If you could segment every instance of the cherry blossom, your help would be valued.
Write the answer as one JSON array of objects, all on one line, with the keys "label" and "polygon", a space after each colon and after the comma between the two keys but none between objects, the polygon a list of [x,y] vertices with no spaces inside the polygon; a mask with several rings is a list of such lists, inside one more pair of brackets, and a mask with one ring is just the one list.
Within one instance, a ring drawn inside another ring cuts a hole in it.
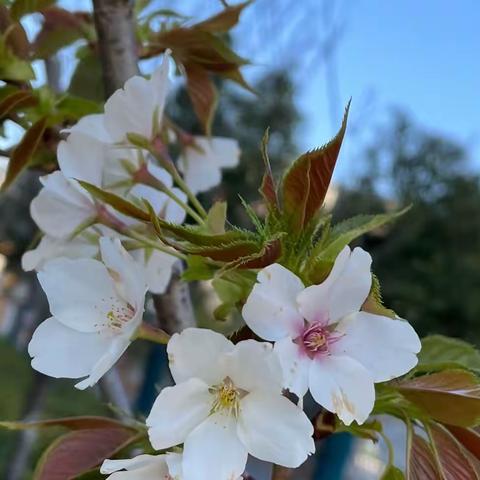
[{"label": "cherry blossom", "polygon": [[383,382],[407,373],[417,364],[417,354],[421,347],[417,334],[406,321],[373,314],[360,310],[371,289],[371,256],[361,248],[355,248],[352,253],[348,246],[339,254],[329,275],[322,284],[305,287],[302,282],[295,274],[278,264],[269,265],[258,274],[257,281],[243,308],[242,314],[248,326],[262,338],[275,342],[275,349],[283,366],[286,387],[301,397],[309,390],[317,402],[330,411],[336,413],[345,424],[349,424],[354,420],[362,424],[371,412],[375,399],[374,382]]},{"label": "cherry blossom", "polygon": [[179,334],[173,335],[167,346],[170,368],[176,386],[164,388],[157,398],[147,419],[150,441],[155,449],[161,450],[184,443],[183,472],[185,480],[202,480],[206,479],[227,480],[240,476],[244,470],[248,453],[262,460],[290,467],[298,467],[314,449],[312,425],[302,410],[282,395],[282,373],[279,361],[273,351],[271,344],[248,340],[235,345],[223,336],[210,330],[190,328]]},{"label": "cherry blossom", "polygon": [[232,168],[238,165],[240,154],[240,150],[237,141],[233,139],[220,137],[210,138],[195,136],[193,145],[188,145],[184,147],[182,154],[179,159],[179,169],[183,174],[186,182],[193,193],[203,192],[208,190],[219,184],[221,180],[221,170],[224,168]]},{"label": "cherry blossom", "polygon": [[109,474],[108,480],[183,480],[181,461],[182,461],[182,455],[178,453],[168,453],[160,455],[139,455],[131,459],[121,460],[105,460],[101,466],[100,473],[105,474]]},{"label": "cherry blossom", "polygon": [[99,240],[102,262],[89,258],[76,259],[60,258],[47,262],[38,274],[39,281],[47,296],[52,316],[40,324],[34,333],[28,348],[33,368],[47,375],[57,378],[86,378],[75,386],[80,389],[94,385],[114,364],[130,344],[142,320],[146,287],[145,274],[143,269],[122,247],[119,240],[104,237]]}]

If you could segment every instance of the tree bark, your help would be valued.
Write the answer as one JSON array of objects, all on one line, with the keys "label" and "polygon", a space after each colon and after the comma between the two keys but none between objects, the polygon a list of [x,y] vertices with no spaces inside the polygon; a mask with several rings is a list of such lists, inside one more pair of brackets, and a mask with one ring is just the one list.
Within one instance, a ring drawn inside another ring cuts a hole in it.
[{"label": "tree bark", "polygon": [[115,90],[122,87],[126,80],[138,73],[137,57],[133,13],[133,2],[129,0],[93,0],[95,25],[98,37],[98,43],[103,72],[106,97],[110,96]]}]

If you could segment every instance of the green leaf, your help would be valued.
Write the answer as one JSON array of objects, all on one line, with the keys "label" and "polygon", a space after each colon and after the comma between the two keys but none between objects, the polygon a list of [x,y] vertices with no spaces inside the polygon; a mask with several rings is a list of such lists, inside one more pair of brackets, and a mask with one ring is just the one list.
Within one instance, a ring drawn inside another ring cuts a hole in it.
[{"label": "green leaf", "polygon": [[175,238],[189,242],[193,245],[198,246],[219,246],[238,241],[246,241],[257,242],[258,240],[257,236],[251,232],[240,230],[230,230],[221,234],[205,234],[196,227],[185,225],[184,226],[167,222],[159,217],[156,217],[156,222],[162,236],[168,233]]},{"label": "green leaf", "polygon": [[395,386],[402,395],[434,419],[444,423],[465,427],[477,425],[480,421],[480,381],[474,374],[464,370],[446,370],[441,372],[424,375],[394,383]]},{"label": "green leaf", "polygon": [[79,52],[80,56],[79,61],[70,81],[69,90],[70,93],[76,96],[88,99],[99,103],[104,101],[104,89],[101,64],[96,54],[89,49],[81,49]]},{"label": "green leaf", "polygon": [[79,184],[96,199],[111,206],[119,212],[136,219],[148,222],[151,219],[149,214],[132,203],[113,193],[105,191],[98,187],[87,182],[78,180]]},{"label": "green leaf", "polygon": [[448,479],[469,480],[478,480],[479,478],[477,474],[471,458],[469,454],[461,445],[450,432],[440,425],[436,423],[428,424],[427,431],[433,448],[434,456],[440,474],[440,478]]},{"label": "green leaf", "polygon": [[384,306],[383,303],[379,281],[376,275],[372,274],[372,282],[371,289],[367,298],[363,304],[361,310],[377,315],[385,316],[394,319],[397,317],[394,311]]},{"label": "green leaf", "polygon": [[360,425],[355,422],[347,426],[343,424],[337,425],[336,432],[348,432],[360,438],[370,440],[374,442],[378,442],[378,434],[382,432],[383,428],[381,423],[377,420],[370,420]]},{"label": "green leaf", "polygon": [[244,240],[240,240],[212,246],[201,246],[181,244],[175,244],[175,248],[185,253],[207,257],[215,261],[228,262],[236,261],[243,258],[258,253],[261,249],[263,247],[254,241]]},{"label": "green leaf", "polygon": [[221,234],[225,233],[225,228],[227,209],[227,203],[223,201],[216,201],[213,205],[208,212],[206,220],[206,224],[209,231],[214,234]]},{"label": "green leaf", "polygon": [[273,176],[269,158],[268,151],[269,129],[267,129],[264,134],[261,145],[261,151],[265,169],[261,185],[259,190],[266,204],[269,209],[279,209],[279,203],[277,193],[277,188]]},{"label": "green leaf", "polygon": [[35,74],[31,65],[29,62],[17,57],[6,43],[4,37],[0,35],[0,80],[17,81],[21,82],[35,79]]},{"label": "green leaf", "polygon": [[120,421],[106,417],[94,416],[80,416],[78,417],[66,417],[60,418],[26,422],[14,422],[10,421],[0,422],[0,427],[1,427],[11,430],[25,430],[41,428],[58,427],[58,426],[67,428],[71,430],[106,428],[126,428]]},{"label": "green leaf", "polygon": [[380,478],[380,480],[404,480],[405,476],[403,472],[398,468],[393,465],[391,465],[387,467],[387,468],[384,472]]},{"label": "green leaf", "polygon": [[214,315],[217,320],[225,320],[232,310],[236,308],[240,308],[246,300],[256,280],[256,275],[252,272],[229,272],[223,276],[215,278],[212,282],[212,286],[217,294],[222,304],[215,310]]},{"label": "green leaf", "polygon": [[89,471],[98,466],[107,458],[111,457],[138,438],[138,434],[130,429],[120,428],[104,428],[80,430],[73,431],[57,438],[43,454],[36,468],[33,476],[33,480],[69,480]]},{"label": "green leaf", "polygon": [[185,281],[208,280],[214,276],[214,270],[211,266],[207,264],[205,259],[201,256],[195,255],[189,255],[186,260],[187,265],[186,269],[182,272],[182,279]]},{"label": "green leaf", "polygon": [[477,371],[480,371],[480,352],[472,345],[462,340],[439,335],[432,335],[422,339],[422,349],[418,355],[419,360],[416,369],[418,371],[430,371],[448,368],[465,368]]},{"label": "green leaf", "polygon": [[46,128],[48,119],[43,117],[34,124],[27,130],[19,144],[16,146],[11,155],[4,181],[1,187],[1,191],[5,191],[17,177],[27,166],[39,145]]},{"label": "green leaf", "polygon": [[56,0],[15,0],[10,8],[10,12],[13,19],[18,20],[23,16],[32,13],[37,12],[46,8],[50,6],[56,2]]},{"label": "green leaf", "polygon": [[335,137],[328,143],[322,147],[304,154],[297,159],[285,174],[282,186],[284,215],[293,232],[297,232],[302,230],[310,221],[322,206],[329,186],[345,133],[350,102],[346,108],[341,128]]},{"label": "green leaf", "polygon": [[68,94],[65,94],[55,106],[56,111],[60,114],[62,120],[77,121],[84,116],[101,112],[102,109],[98,103],[87,99]]},{"label": "green leaf", "polygon": [[307,273],[314,284],[317,283],[325,278],[325,272],[329,272],[336,258],[342,249],[354,240],[366,233],[381,227],[388,223],[393,221],[408,211],[411,207],[409,206],[399,211],[385,214],[367,215],[359,215],[346,220],[336,225],[332,228],[326,241],[319,242],[314,248],[310,256],[310,260],[307,264]]}]

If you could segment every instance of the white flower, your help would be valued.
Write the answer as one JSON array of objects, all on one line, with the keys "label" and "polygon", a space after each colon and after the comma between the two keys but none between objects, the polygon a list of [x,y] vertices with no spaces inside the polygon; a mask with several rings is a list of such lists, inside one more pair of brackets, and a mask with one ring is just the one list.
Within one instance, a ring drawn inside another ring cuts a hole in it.
[{"label": "white flower", "polygon": [[386,381],[406,373],[418,363],[416,355],[421,347],[417,334],[406,321],[393,319],[360,311],[369,293],[371,285],[371,256],[359,247],[352,251],[346,246],[338,256],[331,272],[323,283],[305,288],[300,279],[290,271],[278,264],[274,264],[262,270],[258,275],[256,284],[247,300],[242,313],[247,325],[262,338],[275,342],[275,348],[284,369],[286,387],[301,397],[309,390],[316,401],[330,411],[336,413],[345,424],[349,424],[354,420],[362,424],[368,417],[375,401],[374,382]]},{"label": "white flower", "polygon": [[30,212],[33,219],[42,231],[52,237],[59,239],[65,239],[71,236],[81,225],[85,225],[96,218],[97,214],[97,209],[90,195],[81,188],[76,182],[65,177],[60,170],[40,178],[43,187],[39,193],[32,201],[30,205]]},{"label": "white flower", "polygon": [[182,459],[182,455],[178,453],[168,453],[161,455],[140,455],[131,459],[121,460],[105,460],[100,469],[100,473],[105,474],[111,474],[107,480],[183,480],[182,469],[181,465]]},{"label": "white flower", "polygon": [[105,127],[114,142],[127,142],[127,133],[134,133],[150,139],[159,132],[154,130],[161,124],[168,88],[169,54],[165,54],[161,66],[153,72],[149,80],[139,76],[134,76],[127,81],[122,89],[117,90],[107,101],[105,105],[104,121]]},{"label": "white flower", "polygon": [[185,480],[229,480],[239,477],[244,470],[248,453],[260,459],[293,468],[299,466],[314,449],[312,424],[301,410],[281,394],[282,384],[282,374],[279,362],[270,344],[247,340],[234,345],[223,336],[210,330],[190,328],[179,334],[173,335],[167,347],[172,376],[177,384],[163,389],[155,402],[147,421],[150,440],[155,449],[164,449],[183,443],[183,472]]},{"label": "white flower", "polygon": [[33,368],[47,375],[58,378],[86,378],[75,386],[80,389],[94,385],[113,365],[127,348],[142,320],[146,287],[145,278],[143,270],[122,247],[119,240],[104,237],[100,241],[100,249],[103,263],[93,259],[74,259],[60,258],[48,262],[38,274],[39,281],[47,296],[52,316],[40,324],[34,333],[28,348]]},{"label": "white flower", "polygon": [[48,261],[58,257],[77,258],[93,258],[98,254],[99,250],[98,243],[88,238],[84,235],[78,235],[74,238],[68,241],[54,238],[45,234],[41,239],[38,245],[33,249],[24,253],[22,257],[22,267],[24,271],[39,270]]},{"label": "white flower", "polygon": [[232,139],[219,137],[208,138],[204,137],[194,137],[195,146],[186,146],[182,154],[179,159],[179,169],[183,173],[185,181],[193,193],[206,191],[221,183],[221,168],[233,168],[238,165],[240,154],[240,150],[237,141]]}]

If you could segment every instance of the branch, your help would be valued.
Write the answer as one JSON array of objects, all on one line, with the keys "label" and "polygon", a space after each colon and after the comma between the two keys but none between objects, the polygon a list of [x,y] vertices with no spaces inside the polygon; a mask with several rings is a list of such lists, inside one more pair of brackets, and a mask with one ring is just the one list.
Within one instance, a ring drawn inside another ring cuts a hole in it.
[{"label": "branch", "polygon": [[104,79],[106,97],[110,96],[114,91],[121,87],[129,78],[138,73],[137,54],[133,16],[133,3],[129,0],[93,0],[95,25],[98,37],[98,43]]}]

